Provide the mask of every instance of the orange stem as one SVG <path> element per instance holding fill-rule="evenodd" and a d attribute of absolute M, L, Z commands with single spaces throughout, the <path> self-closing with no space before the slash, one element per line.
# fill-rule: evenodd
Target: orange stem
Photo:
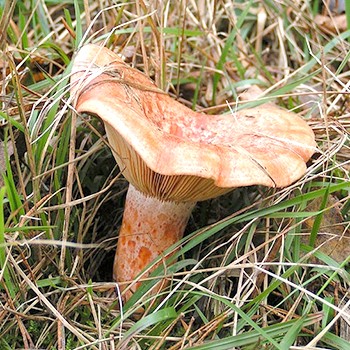
<path fill-rule="evenodd" d="M 115 259 L 114 264 L 114 279 L 119 282 L 131 282 L 156 258 L 163 255 L 165 250 L 182 238 L 186 226 L 190 215 L 195 203 L 191 202 L 179 202 L 161 201 L 156 198 L 147 196 L 137 190 L 130 183 L 126 199 L 122 225 L 120 230 Z M 126 293 L 125 300 L 129 299 L 133 292 L 139 287 L 140 283 L 136 283 L 131 290 Z M 147 277 L 151 271 L 147 271 L 142 277 Z M 123 285 L 120 289 L 124 290 L 127 286 Z"/>

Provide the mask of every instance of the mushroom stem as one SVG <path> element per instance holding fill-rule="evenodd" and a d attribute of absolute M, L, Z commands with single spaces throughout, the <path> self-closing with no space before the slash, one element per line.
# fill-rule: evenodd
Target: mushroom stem
<path fill-rule="evenodd" d="M 158 257 L 163 255 L 165 250 L 182 238 L 186 226 L 195 202 L 181 202 L 161 201 L 154 197 L 147 196 L 139 191 L 130 184 L 126 199 L 122 225 L 120 230 L 114 264 L 114 279 L 118 282 L 133 281 L 149 263 Z M 140 283 L 136 283 L 131 289 L 131 291 L 127 291 L 124 297 L 127 301 L 134 291 L 139 287 Z M 147 271 L 142 277 L 147 277 L 151 271 Z M 121 285 L 121 289 L 125 290 L 126 286 Z"/>

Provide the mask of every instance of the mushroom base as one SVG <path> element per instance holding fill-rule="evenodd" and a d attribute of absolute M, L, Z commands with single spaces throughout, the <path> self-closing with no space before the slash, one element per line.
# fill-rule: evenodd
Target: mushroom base
<path fill-rule="evenodd" d="M 131 185 L 129 185 L 125 206 L 122 225 L 120 230 L 113 270 L 114 278 L 117 282 L 129 282 L 129 288 L 124 294 L 124 299 L 128 300 L 141 283 L 135 281 L 135 277 L 144 278 L 157 266 L 145 270 L 141 276 L 140 274 L 154 259 L 162 255 L 165 260 L 168 256 L 164 256 L 164 251 L 182 238 L 186 226 L 190 215 L 195 203 L 191 202 L 173 202 L 161 201 L 153 197 L 146 196 Z M 121 283 L 121 290 L 124 291 L 127 287 L 128 283 Z M 157 286 L 157 291 L 162 288 L 163 282 Z"/>

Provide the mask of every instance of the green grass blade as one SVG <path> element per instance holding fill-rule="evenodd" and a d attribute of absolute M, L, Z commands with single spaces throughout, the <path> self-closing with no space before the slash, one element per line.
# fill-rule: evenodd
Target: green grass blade
<path fill-rule="evenodd" d="M 345 4 L 345 10 L 347 22 L 347 27 L 349 31 L 350 29 L 350 2 L 348 0 L 344 0 Z"/>
<path fill-rule="evenodd" d="M 328 201 L 329 195 L 328 187 L 324 195 L 323 196 L 321 204 L 319 209 L 319 213 L 317 214 L 316 215 L 310 234 L 309 243 L 310 247 L 314 247 L 319 229 L 320 229 L 323 218 L 324 210 L 326 207 Z"/>
<path fill-rule="evenodd" d="M 229 350 L 235 347 L 243 346 L 247 346 L 252 344 L 256 344 L 257 348 L 264 348 L 263 341 L 265 337 L 259 330 L 251 330 L 238 335 L 224 338 L 219 340 L 210 341 L 202 345 L 196 346 L 189 348 L 192 350 Z M 289 321 L 284 323 L 280 323 L 261 329 L 270 338 L 275 339 L 279 338 L 283 336 L 289 332 L 291 328 L 295 329 L 308 326 L 317 322 L 320 320 L 320 315 L 311 315 L 301 319 Z M 274 341 L 275 349 L 279 349 L 284 350 L 290 347 L 283 347 L 284 343 L 282 342 L 279 344 Z"/>
<path fill-rule="evenodd" d="M 332 333 L 329 332 L 328 331 L 322 339 L 327 345 L 332 346 L 333 349 L 340 350 L 350 350 L 350 346 L 349 341 L 338 336 Z"/>
<path fill-rule="evenodd" d="M 77 49 L 79 46 L 81 42 L 83 35 L 83 31 L 81 17 L 79 2 L 80 1 L 75 0 L 74 2 L 75 16 L 76 23 L 75 32 L 76 37 L 75 38 L 75 48 Z"/>
<path fill-rule="evenodd" d="M 149 327 L 168 320 L 177 318 L 177 314 L 174 308 L 170 307 L 148 315 L 142 318 L 131 327 L 123 336 L 123 338 L 118 345 L 121 349 L 124 346 L 126 346 L 132 337 Z"/>
<path fill-rule="evenodd" d="M 279 344 L 282 349 L 289 349 L 295 342 L 302 328 L 305 327 L 305 317 L 301 317 L 301 318 L 297 320 L 292 324 L 291 323 L 290 327 Z"/>
<path fill-rule="evenodd" d="M 1 188 L 0 189 L 0 260 L 1 268 L 4 268 L 6 258 L 5 243 L 5 231 L 4 212 L 4 206 L 3 206 L 6 189 L 7 188 L 3 187 Z"/>
<path fill-rule="evenodd" d="M 245 6 L 243 11 L 238 17 L 236 25 L 229 35 L 226 41 L 220 57 L 218 62 L 216 66 L 217 70 L 222 71 L 228 55 L 231 49 L 237 34 L 237 31 L 240 30 L 250 10 L 254 0 L 250 0 Z M 213 95 L 212 99 L 213 103 L 215 103 L 217 88 L 221 75 L 219 72 L 216 72 L 213 77 Z"/>
<path fill-rule="evenodd" d="M 16 294 L 16 289 L 14 285 L 13 281 L 11 277 L 10 270 L 7 264 L 7 260 L 6 255 L 7 255 L 6 248 L 5 229 L 4 208 L 3 203 L 4 205 L 4 200 L 6 192 L 6 188 L 2 187 L 0 190 L 0 270 L 3 277 L 2 282 L 0 279 L 0 287 L 3 282 L 6 286 L 6 288 L 12 298 L 14 299 Z"/>

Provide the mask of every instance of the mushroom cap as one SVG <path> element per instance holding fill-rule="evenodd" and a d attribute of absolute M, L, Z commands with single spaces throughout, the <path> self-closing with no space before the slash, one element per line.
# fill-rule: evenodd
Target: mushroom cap
<path fill-rule="evenodd" d="M 119 167 L 129 182 L 140 191 L 163 200 L 184 201 L 197 201 L 215 197 L 237 187 L 253 185 L 263 185 L 273 187 L 284 187 L 299 179 L 306 171 L 306 163 L 315 151 L 316 147 L 314 133 L 304 120 L 295 114 L 271 104 L 238 111 L 232 114 L 218 115 L 207 115 L 195 112 L 168 96 L 140 71 L 125 64 L 118 55 L 106 48 L 90 44 L 83 47 L 76 55 L 72 69 L 71 92 L 76 110 L 99 116 L 104 123 L 109 142 Z"/>

